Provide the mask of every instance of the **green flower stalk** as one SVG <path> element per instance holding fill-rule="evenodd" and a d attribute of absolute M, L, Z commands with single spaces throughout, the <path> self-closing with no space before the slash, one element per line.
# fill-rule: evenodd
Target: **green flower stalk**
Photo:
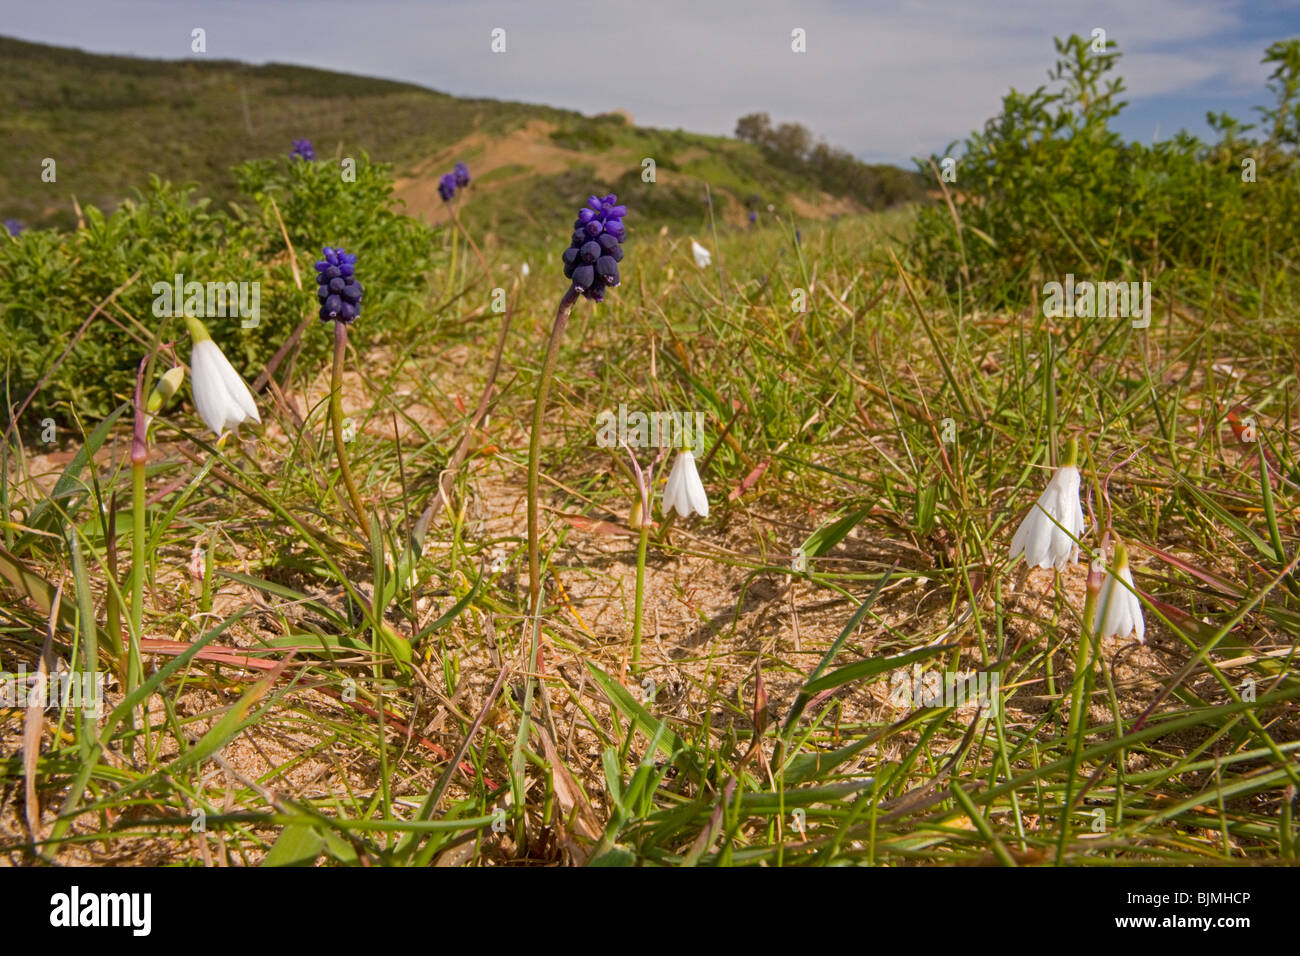
<path fill-rule="evenodd" d="M 633 673 L 639 672 L 643 627 L 645 571 L 649 536 L 652 522 L 650 501 L 652 493 L 654 463 L 643 473 L 629 449 L 636 478 L 638 496 L 635 501 L 629 523 L 631 528 L 638 531 L 638 541 L 631 664 Z"/>
<path fill-rule="evenodd" d="M 148 415 L 144 395 L 144 372 L 149 357 L 144 357 L 139 364 L 134 401 L 134 425 L 130 457 L 132 469 L 132 508 L 133 520 L 132 543 L 132 578 L 130 615 L 131 627 L 124 661 L 122 647 L 114 649 L 119 658 L 119 665 L 124 674 L 127 693 L 131 693 L 143 681 L 139 649 L 142 632 L 145 574 L 146 508 L 146 479 Z"/>
<path fill-rule="evenodd" d="M 369 541 L 370 527 L 368 513 L 355 482 L 348 460 L 343 429 L 342 394 L 344 357 L 346 353 L 348 336 L 347 324 L 336 321 L 334 329 L 335 344 L 331 382 L 330 415 L 336 458 L 350 499 L 365 540 Z"/>
<path fill-rule="evenodd" d="M 1086 588 L 1086 594 L 1079 640 L 1076 650 L 1068 726 L 1066 739 L 1080 743 L 1079 736 L 1083 725 L 1087 702 L 1090 698 L 1093 682 L 1093 671 L 1098 640 L 1097 628 L 1094 621 L 1103 579 L 1103 571 L 1100 561 L 1094 561 L 1090 566 Z"/>
<path fill-rule="evenodd" d="M 570 313 L 580 295 L 598 303 L 603 301 L 606 289 L 620 284 L 618 264 L 623 255 L 621 244 L 626 233 L 622 222 L 627 207 L 617 205 L 617 196 L 610 194 L 604 197 L 591 196 L 575 222 L 571 245 L 562 255 L 565 276 L 572 282 L 560 301 L 544 357 L 537 385 L 530 438 L 527 479 L 529 575 L 529 611 L 531 622 L 527 676 L 520 726 L 512 757 L 512 773 L 516 789 L 521 790 L 525 746 L 528 739 L 540 646 L 540 606 L 541 584 L 538 485 L 542 429 L 551 381 Z"/>
<path fill-rule="evenodd" d="M 540 536 L 538 496 L 541 438 L 547 400 L 560 345 L 564 335 L 571 310 L 581 293 L 575 285 L 565 293 L 559 305 L 543 361 L 535 397 L 530 437 L 527 480 L 530 614 L 537 615 L 540 592 Z"/>
<path fill-rule="evenodd" d="M 330 415 L 336 458 L 364 540 L 370 541 L 370 524 L 367 510 L 357 488 L 348 460 L 343 429 L 342 399 L 343 367 L 347 346 L 349 325 L 359 316 L 363 290 L 355 275 L 356 255 L 347 253 L 341 248 L 324 247 L 322 260 L 316 263 L 321 321 L 334 323 L 334 350 L 330 402 Z"/>
<path fill-rule="evenodd" d="M 143 635 L 143 605 L 146 563 L 147 508 L 146 470 L 148 454 L 148 430 L 154 416 L 178 391 L 184 380 L 184 366 L 174 366 L 161 376 L 146 399 L 144 395 L 144 373 L 150 359 L 146 356 L 139 364 L 134 399 L 134 423 L 130 456 L 132 471 L 132 560 L 129 616 L 131 625 L 127 646 L 123 649 L 115 628 L 109 627 L 110 652 L 116 657 L 128 694 L 143 681 L 139 642 Z"/>

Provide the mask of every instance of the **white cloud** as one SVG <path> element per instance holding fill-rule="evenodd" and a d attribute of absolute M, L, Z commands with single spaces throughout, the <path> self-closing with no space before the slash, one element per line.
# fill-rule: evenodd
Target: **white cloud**
<path fill-rule="evenodd" d="M 208 29 L 208 55 L 260 62 L 274 60 L 402 79 L 461 94 L 540 102 L 592 112 L 625 107 L 643 124 L 730 133 L 738 116 L 756 110 L 803 123 L 831 142 L 862 154 L 906 162 L 908 155 L 940 149 L 995 114 L 1008 87 L 1028 90 L 1045 83 L 1054 58 L 1051 38 L 1101 27 L 1120 45 L 1127 100 L 1169 96 L 1184 109 L 1166 123 L 1169 132 L 1228 98 L 1252 93 L 1263 103 L 1266 71 L 1257 63 L 1267 40 L 1251 39 L 1245 6 L 1208 0 L 1059 0 L 1001 0 L 979 4 L 966 0 L 895 0 L 888 2 L 745 0 L 657 0 L 653 2 L 481 0 L 472 5 L 422 0 L 376 0 L 363 4 L 326 0 L 236 0 L 217 6 L 192 0 L 117 0 L 109 18 L 99 0 L 55 0 L 14 10 L 5 29 L 19 36 L 99 50 L 168 57 L 189 56 L 189 30 L 196 25 Z M 489 52 L 489 31 L 499 25 L 507 30 L 508 53 Z M 808 53 L 790 52 L 790 30 L 806 29 Z"/>

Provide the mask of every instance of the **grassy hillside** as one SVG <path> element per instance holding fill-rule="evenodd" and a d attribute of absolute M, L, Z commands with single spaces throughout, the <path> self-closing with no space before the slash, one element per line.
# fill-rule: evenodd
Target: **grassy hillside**
<path fill-rule="evenodd" d="M 1135 147 L 1113 134 L 1116 57 L 1077 35 L 1057 42 L 1057 82 L 1032 94 L 1008 93 L 1001 114 L 971 137 L 943 204 L 828 220 L 725 228 L 752 182 L 784 183 L 744 144 L 484 103 L 454 137 L 432 131 L 396 187 L 419 210 L 431 178 L 462 157 L 478 174 L 455 228 L 434 228 L 393 212 L 390 169 L 363 161 L 350 185 L 328 164 L 284 160 L 289 126 L 265 141 L 280 160 L 244 164 L 236 210 L 157 182 L 110 216 L 87 209 L 85 228 L 0 237 L 0 368 L 12 420 L 0 436 L 0 674 L 15 702 L 41 668 L 103 679 L 99 717 L 88 700 L 0 704 L 0 864 L 817 866 L 876 865 L 1282 866 L 1300 863 L 1300 395 L 1299 391 L 1300 38 L 1269 46 L 1273 100 L 1256 135 Z M 259 283 L 261 322 L 205 310 L 206 330 L 155 304 L 153 283 L 173 277 Z M 602 205 L 593 273 L 622 279 L 599 304 L 580 295 L 559 268 L 580 198 L 613 184 L 625 194 L 626 216 Z M 654 215 L 702 220 L 696 186 L 706 181 L 725 222 L 703 234 L 713 261 L 699 265 L 684 228 L 654 229 Z M 1120 310 L 1081 294 L 1062 310 L 1051 285 L 1151 283 Z M 688 457 L 677 434 L 630 425 L 636 415 L 699 422 L 701 455 Z M 142 170 L 163 159 L 88 138 L 87 155 Z M 382 127 L 378 104 L 434 95 L 381 86 L 349 107 Z M 649 143 L 669 159 L 653 187 L 628 174 Z M 327 319 L 361 283 L 365 297 L 352 325 Z M 185 378 L 173 399 L 145 397 L 163 374 Z M 320 249 L 342 247 L 358 259 L 315 271 Z M 784 209 L 815 201 L 790 184 Z M 1242 153 L 1257 159 L 1258 182 L 1243 178 Z M 606 411 L 630 424 L 611 442 Z"/>
<path fill-rule="evenodd" d="M 398 192 L 413 213 L 435 222 L 445 214 L 436 192 L 437 179 L 458 159 L 468 162 L 475 174 L 475 189 L 491 198 L 477 201 L 467 223 L 480 229 L 511 230 L 549 216 L 569 217 L 574 199 L 594 182 L 622 193 L 635 192 L 643 222 L 706 219 L 705 181 L 712 186 L 721 215 L 743 222 L 745 205 L 764 210 L 768 204 L 815 219 L 862 208 L 819 190 L 813 181 L 772 163 L 756 146 L 718 137 L 634 127 L 618 114 L 588 119 L 577 113 L 529 104 L 454 97 L 412 85 L 286 65 L 252 66 L 228 60 L 165 61 L 98 55 L 0 37 L 0 137 L 8 146 L 0 157 L 0 216 L 32 224 L 71 226 L 75 220 L 72 198 L 108 209 L 146 183 L 151 172 L 174 182 L 196 181 L 202 194 L 229 201 L 237 196 L 231 168 L 243 161 L 286 154 L 293 138 L 311 138 L 321 159 L 365 151 L 375 160 L 393 164 L 401 179 Z M 41 162 L 47 156 L 57 160 L 57 183 L 41 182 Z M 641 182 L 643 158 L 657 161 L 656 183 Z"/>

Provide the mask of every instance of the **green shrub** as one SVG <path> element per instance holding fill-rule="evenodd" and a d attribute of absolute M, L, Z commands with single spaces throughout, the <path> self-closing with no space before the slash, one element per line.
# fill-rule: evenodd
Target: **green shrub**
<path fill-rule="evenodd" d="M 1185 133 L 1152 146 L 1124 142 L 1109 124 L 1122 110 L 1122 80 L 1108 78 L 1120 54 L 1095 51 L 1078 35 L 1055 41 L 1059 59 L 1050 75 L 1055 88 L 1006 94 L 1001 113 L 967 139 L 959 156 L 953 143 L 947 156 L 958 158 L 956 183 L 947 185 L 963 225 L 959 234 L 946 204 L 920 210 L 913 249 L 924 272 L 954 290 L 964 277 L 992 306 L 1021 307 L 1030 299 L 1034 280 L 1059 279 L 1067 273 L 1106 279 L 1151 279 L 1158 286 L 1177 271 L 1212 266 L 1269 283 L 1291 280 L 1285 251 L 1300 247 L 1300 181 L 1297 177 L 1296 128 L 1300 123 L 1300 40 L 1272 45 L 1264 60 L 1277 64 L 1271 85 L 1279 100 L 1274 108 L 1260 110 L 1273 129 L 1265 140 L 1247 139 L 1248 127 L 1222 116 L 1209 117 L 1222 139 L 1210 146 Z M 1243 159 L 1256 161 L 1255 182 L 1243 182 Z M 1261 286 L 1237 290 L 1246 298 L 1264 294 Z M 936 171 L 943 158 L 930 157 Z"/>
<path fill-rule="evenodd" d="M 235 170 L 241 185 L 257 206 L 251 211 L 235 204 L 227 211 L 214 209 L 208 199 L 195 199 L 189 186 L 177 187 L 153 178 L 148 188 L 110 214 L 87 206 L 84 227 L 68 232 L 32 230 L 0 243 L 0 355 L 11 413 L 48 373 L 95 307 L 120 287 L 127 286 L 93 320 L 43 388 L 22 424 L 30 429 L 46 416 L 69 423 L 73 412 L 84 419 L 103 416 L 132 393 L 137 365 L 155 341 L 178 341 L 186 333 L 180 317 L 155 317 L 155 282 L 171 286 L 177 273 L 187 282 L 259 282 L 258 325 L 245 329 L 239 316 L 204 319 L 213 336 L 240 371 L 251 380 L 300 323 L 317 309 L 313 264 L 324 245 L 341 245 L 360 256 L 359 274 L 367 291 L 362 319 L 356 325 L 356 340 L 363 345 L 411 316 L 424 289 L 431 253 L 430 234 L 424 226 L 394 211 L 389 170 L 362 159 L 357 162 L 355 182 L 344 182 L 336 164 L 281 160 L 250 163 Z M 301 361 L 323 360 L 330 338 L 309 333 L 303 337 Z M 274 196 L 295 251 L 304 288 L 298 290 L 272 202 Z"/>
<path fill-rule="evenodd" d="M 355 163 L 355 179 L 343 179 L 344 168 L 332 161 L 306 162 L 282 158 L 249 162 L 233 170 L 242 193 L 250 197 L 261 209 L 261 244 L 256 251 L 263 259 L 277 262 L 281 280 L 274 288 L 286 294 L 289 301 L 274 300 L 292 315 L 291 330 L 307 308 L 316 310 L 314 261 L 319 260 L 323 246 L 340 246 L 358 255 L 358 276 L 365 290 L 361 320 L 354 326 L 353 339 L 361 346 L 378 340 L 389 329 L 406 322 L 427 285 L 427 274 L 433 266 L 433 232 L 421 223 L 402 214 L 393 195 L 392 166 L 370 162 L 364 151 Z M 296 255 L 307 294 L 305 300 L 291 283 L 284 242 L 275 212 L 277 207 Z M 304 336 L 303 357 L 311 362 L 322 358 L 331 348 L 329 336 Z M 284 339 L 276 328 L 272 352 Z"/>

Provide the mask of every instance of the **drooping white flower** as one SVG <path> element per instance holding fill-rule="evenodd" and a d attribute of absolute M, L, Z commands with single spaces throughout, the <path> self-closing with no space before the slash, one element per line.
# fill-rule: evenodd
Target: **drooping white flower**
<path fill-rule="evenodd" d="M 693 511 L 706 518 L 709 513 L 709 505 L 707 495 L 698 474 L 693 453 L 687 448 L 678 453 L 666 483 L 661 504 L 662 513 L 666 515 L 675 508 L 680 517 L 687 518 Z"/>
<path fill-rule="evenodd" d="M 1114 636 L 1124 638 L 1135 632 L 1139 642 L 1144 643 L 1144 622 L 1140 601 L 1132 589 L 1133 581 L 1128 564 L 1127 551 L 1123 544 L 1117 544 L 1113 561 L 1107 570 L 1097 597 L 1092 625 L 1101 638 Z"/>
<path fill-rule="evenodd" d="M 197 318 L 186 316 L 192 339 L 190 364 L 193 398 L 200 418 L 220 438 L 227 430 L 234 430 L 247 419 L 260 424 L 260 417 L 251 391 Z"/>
<path fill-rule="evenodd" d="M 530 274 L 530 267 L 528 263 L 524 262 L 521 267 L 521 275 L 526 279 Z"/>
<path fill-rule="evenodd" d="M 1011 542 L 1010 558 L 1014 560 L 1020 554 L 1024 552 L 1028 566 L 1044 568 L 1054 567 L 1061 570 L 1078 558 L 1078 539 L 1084 531 L 1084 519 L 1079 494 L 1081 478 L 1078 468 L 1073 464 L 1066 464 L 1058 469 L 1032 509 L 1022 521 Z"/>
<path fill-rule="evenodd" d="M 711 262 L 711 252 L 704 247 L 692 238 L 691 243 L 691 249 L 696 265 L 700 268 L 705 268 L 709 266 Z"/>

